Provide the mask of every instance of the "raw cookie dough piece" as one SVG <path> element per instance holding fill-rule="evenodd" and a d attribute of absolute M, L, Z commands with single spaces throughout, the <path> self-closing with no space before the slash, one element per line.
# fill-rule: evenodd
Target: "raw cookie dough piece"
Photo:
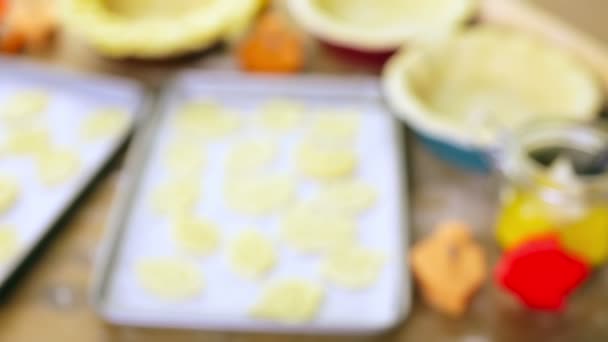
<path fill-rule="evenodd" d="M 50 186 L 58 185 L 68 180 L 77 174 L 80 168 L 80 160 L 78 155 L 71 150 L 61 149 L 50 149 L 40 153 L 37 158 L 38 172 L 41 179 L 44 184 Z"/>
<path fill-rule="evenodd" d="M 5 106 L 0 106 L 0 118 L 4 119 L 9 124 L 31 124 L 32 120 L 37 119 L 40 114 L 46 110 L 50 98 L 46 92 L 38 90 L 28 90 L 26 91 L 22 91 L 12 96 Z"/>
<path fill-rule="evenodd" d="M 302 118 L 302 114 L 304 109 L 303 105 L 297 102 L 281 99 L 277 99 L 267 102 L 262 106 L 260 118 L 261 124 L 266 128 L 273 131 L 282 132 L 290 130 L 296 127 Z"/>
<path fill-rule="evenodd" d="M 271 161 L 276 154 L 276 147 L 270 140 L 262 139 L 252 139 L 250 140 L 242 141 L 231 149 L 228 155 L 226 163 L 226 167 L 229 172 L 239 173 L 256 171 L 260 169 Z"/>
<path fill-rule="evenodd" d="M 15 227 L 7 225 L 0 225 L 0 264 L 8 262 L 18 251 L 19 247 L 19 243 L 18 238 Z"/>
<path fill-rule="evenodd" d="M 376 190 L 371 186 L 360 181 L 352 180 L 332 183 L 323 188 L 319 194 L 312 200 L 318 203 L 322 207 L 340 212 L 351 214 L 358 214 L 370 208 L 376 200 L 377 196 Z"/>
<path fill-rule="evenodd" d="M 357 159 L 354 150 L 344 147 L 330 146 L 318 144 L 310 142 L 304 142 L 296 152 L 297 164 L 301 171 L 308 176 L 320 179 L 329 179 L 343 177 L 352 174 L 357 163 Z"/>
<path fill-rule="evenodd" d="M 264 215 L 281 208 L 291 200 L 295 191 L 295 186 L 292 179 L 287 175 L 273 175 L 239 176 L 228 177 L 225 186 L 225 195 L 228 205 L 240 213 L 250 215 Z"/>
<path fill-rule="evenodd" d="M 248 229 L 239 233 L 237 237 L 231 243 L 229 247 L 229 261 L 232 268 L 238 274 L 248 278 L 258 278 L 274 267 L 277 257 L 275 249 L 271 241 L 261 233 L 253 229 Z"/>
<path fill-rule="evenodd" d="M 213 222 L 193 217 L 181 217 L 176 222 L 173 228 L 173 236 L 178 246 L 187 252 L 198 255 L 207 255 L 215 251 L 219 244 L 220 234 L 218 228 Z"/>
<path fill-rule="evenodd" d="M 23 155 L 37 155 L 46 152 L 52 144 L 51 138 L 48 131 L 42 129 L 34 128 L 32 129 L 19 129 L 9 135 L 5 143 L 6 152 L 10 154 Z"/>
<path fill-rule="evenodd" d="M 197 265 L 187 260 L 176 258 L 157 258 L 140 261 L 136 266 L 136 275 L 141 286 L 147 291 L 162 298 L 170 300 L 185 300 L 196 296 L 200 294 L 204 287 L 204 278 L 202 272 Z"/>
<path fill-rule="evenodd" d="M 317 315 L 320 310 L 324 297 L 324 289 L 319 285 L 307 280 L 301 279 L 285 279 L 269 285 L 264 291 L 260 299 L 250 312 L 251 316 L 255 318 L 293 324 L 302 323 L 313 320 Z"/>
<path fill-rule="evenodd" d="M 352 245 L 339 246 L 340 247 L 329 253 L 322 267 L 322 271 L 327 279 L 339 286 L 352 289 L 359 289 L 366 288 L 372 285 L 376 282 L 384 260 L 384 256 L 379 252 Z"/>
<path fill-rule="evenodd" d="M 351 243 L 356 238 L 356 223 L 352 218 L 311 205 L 305 204 L 300 204 L 286 212 L 281 222 L 282 234 L 287 243 L 293 247 L 303 252 L 325 252 L 342 245 Z"/>
<path fill-rule="evenodd" d="M 19 189 L 18 184 L 16 180 L 10 177 L 0 174 L 0 214 L 4 213 L 11 209 L 17 199 L 19 195 Z"/>
<path fill-rule="evenodd" d="M 99 110 L 93 113 L 84 120 L 82 127 L 82 135 L 87 139 L 94 140 L 114 137 L 125 131 L 127 129 L 129 122 L 129 116 L 124 110 L 113 108 L 108 108 Z"/>
<path fill-rule="evenodd" d="M 182 133 L 189 136 L 205 138 L 215 138 L 224 136 L 231 133 L 237 129 L 239 125 L 239 121 L 237 115 L 227 111 L 218 104 L 210 101 L 196 101 L 185 104 L 176 115 L 175 122 L 176 128 Z"/>
<path fill-rule="evenodd" d="M 320 113 L 319 112 L 317 120 L 313 124 L 310 131 L 310 136 L 313 141 L 322 141 L 330 143 L 339 143 L 352 142 L 357 136 L 360 123 L 359 120 L 359 116 L 354 112 L 335 112 L 329 111 Z"/>
<path fill-rule="evenodd" d="M 166 182 L 158 187 L 154 192 L 152 196 L 152 206 L 157 212 L 175 218 L 193 211 L 200 195 L 199 185 L 200 181 L 196 178 L 189 179 L 183 179 Z"/>
<path fill-rule="evenodd" d="M 165 153 L 165 164 L 167 168 L 173 175 L 178 176 L 197 174 L 201 173 L 206 161 L 206 155 L 203 150 L 197 142 L 187 141 L 179 141 L 171 143 Z"/>

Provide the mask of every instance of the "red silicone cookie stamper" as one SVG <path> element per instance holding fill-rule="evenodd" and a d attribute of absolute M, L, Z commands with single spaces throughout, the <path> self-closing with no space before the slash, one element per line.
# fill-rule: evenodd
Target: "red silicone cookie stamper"
<path fill-rule="evenodd" d="M 529 241 L 506 253 L 499 262 L 495 270 L 495 276 L 498 283 L 503 287 L 514 294 L 528 307 L 534 309 L 552 311 L 560 311 L 565 307 L 566 299 L 588 276 L 590 272 L 590 266 L 585 262 L 565 251 L 560 244 L 556 236 L 551 235 Z"/>

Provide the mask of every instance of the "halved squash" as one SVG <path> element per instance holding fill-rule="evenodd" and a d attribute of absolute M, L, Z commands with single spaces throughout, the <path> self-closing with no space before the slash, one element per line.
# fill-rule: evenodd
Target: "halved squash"
<path fill-rule="evenodd" d="M 422 135 L 467 148 L 486 148 L 496 141 L 499 132 L 507 132 L 532 120 L 551 118 L 585 120 L 593 118 L 599 111 L 602 101 L 602 93 L 598 82 L 588 68 L 568 54 L 532 36 L 504 28 L 483 25 L 467 30 L 454 33 L 453 37 L 440 45 L 409 48 L 393 56 L 386 65 L 383 74 L 383 85 L 388 103 L 396 114 Z"/>
<path fill-rule="evenodd" d="M 183 54 L 206 48 L 242 29 L 253 17 L 263 4 L 263 0 L 64 0 L 63 16 L 68 28 L 81 35 L 103 54 L 112 57 L 164 58 Z"/>
<path fill-rule="evenodd" d="M 324 0 L 288 0 L 287 3 L 290 14 L 308 31 L 321 40 L 335 46 L 368 52 L 384 52 L 395 51 L 406 42 L 420 38 L 425 40 L 430 36 L 440 35 L 452 30 L 463 22 L 471 18 L 477 8 L 478 0 Z"/>

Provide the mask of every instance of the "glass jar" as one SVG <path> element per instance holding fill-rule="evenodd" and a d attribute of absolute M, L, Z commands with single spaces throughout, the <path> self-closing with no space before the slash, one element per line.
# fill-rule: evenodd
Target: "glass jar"
<path fill-rule="evenodd" d="M 608 259 L 608 166 L 601 162 L 601 157 L 608 152 L 608 132 L 604 127 L 568 122 L 544 122 L 531 125 L 513 135 L 504 145 L 497 161 L 503 176 L 501 195 L 501 209 L 498 216 L 496 231 L 497 240 L 503 248 L 510 249 L 525 241 L 538 236 L 553 235 L 557 237 L 565 248 L 593 265 L 600 264 Z"/>

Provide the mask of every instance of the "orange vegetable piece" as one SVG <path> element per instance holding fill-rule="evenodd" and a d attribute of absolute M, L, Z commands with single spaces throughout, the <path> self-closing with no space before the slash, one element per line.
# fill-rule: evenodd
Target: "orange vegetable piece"
<path fill-rule="evenodd" d="M 6 8 L 6 15 L 4 23 L 5 27 L 5 33 L 2 39 L 8 40 L 6 52 L 14 52 L 20 50 L 24 46 L 29 50 L 39 50 L 45 47 L 48 43 L 57 26 L 57 19 L 55 11 L 55 1 L 20 0 L 12 2 Z M 13 49 L 17 46 L 21 47 L 18 49 Z M 18 44 L 16 43 L 20 41 L 24 41 Z"/>
<path fill-rule="evenodd" d="M 7 34 L 1 37 L 0 42 L 0 52 L 5 53 L 12 54 L 16 54 L 20 52 L 24 49 L 26 41 L 23 35 L 15 33 L 10 33 L 12 34 Z"/>
<path fill-rule="evenodd" d="M 0 23 L 1 23 L 6 15 L 8 6 L 7 0 L 0 0 Z"/>
<path fill-rule="evenodd" d="M 440 225 L 432 235 L 416 244 L 410 253 L 410 260 L 414 274 L 421 288 L 424 299 L 437 310 L 451 316 L 461 316 L 466 310 L 470 299 L 486 279 L 487 273 L 485 258 L 482 248 L 477 244 L 471 235 L 469 227 L 465 223 L 455 222 L 447 222 Z"/>
<path fill-rule="evenodd" d="M 277 14 L 271 12 L 262 16 L 253 31 L 242 43 L 238 50 L 238 58 L 242 69 L 249 71 L 266 72 L 280 72 L 287 73 L 296 72 L 302 69 L 304 60 L 304 50 L 303 43 L 297 33 L 291 30 L 285 20 Z"/>

